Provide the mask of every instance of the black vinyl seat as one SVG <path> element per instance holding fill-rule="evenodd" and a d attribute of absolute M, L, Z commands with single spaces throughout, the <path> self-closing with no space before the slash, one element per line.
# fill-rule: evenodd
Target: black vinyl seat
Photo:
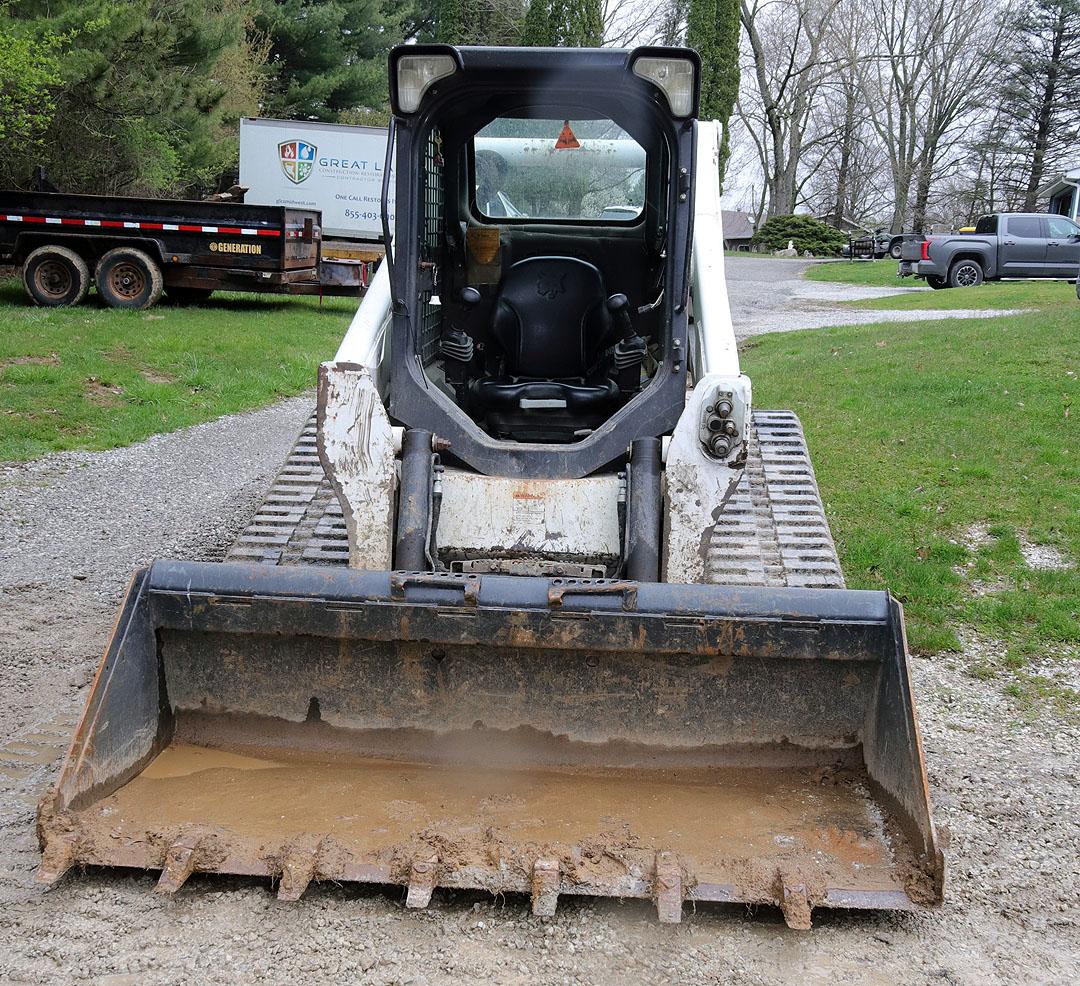
<path fill-rule="evenodd" d="M 598 367 L 600 352 L 612 343 L 612 319 L 606 304 L 605 286 L 599 270 L 590 263 L 571 257 L 544 256 L 525 259 L 514 264 L 502 280 L 494 307 L 491 335 L 501 354 L 501 373 L 473 380 L 469 388 L 476 404 L 485 409 L 528 411 L 558 410 L 588 414 L 605 411 L 619 399 L 619 385 Z"/>

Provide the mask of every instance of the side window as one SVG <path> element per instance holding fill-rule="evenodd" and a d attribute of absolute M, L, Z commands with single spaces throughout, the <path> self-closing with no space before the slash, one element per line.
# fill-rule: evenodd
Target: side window
<path fill-rule="evenodd" d="M 1007 221 L 1009 234 L 1020 238 L 1035 239 L 1044 238 L 1042 223 L 1040 217 L 1025 216 L 1010 217 Z"/>
<path fill-rule="evenodd" d="M 1054 238 L 1066 238 L 1080 233 L 1080 227 L 1065 217 L 1052 216 L 1048 218 L 1050 236 Z"/>

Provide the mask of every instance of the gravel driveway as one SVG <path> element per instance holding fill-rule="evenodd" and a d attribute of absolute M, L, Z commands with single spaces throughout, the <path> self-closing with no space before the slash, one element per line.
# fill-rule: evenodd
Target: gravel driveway
<path fill-rule="evenodd" d="M 399 891 L 330 886 L 312 887 L 299 904 L 278 904 L 266 882 L 197 876 L 172 900 L 151 893 L 157 876 L 105 870 L 71 874 L 49 892 L 35 886 L 34 804 L 56 770 L 63 742 L 69 737 L 130 570 L 158 555 L 216 559 L 245 520 L 310 410 L 309 396 L 111 452 L 63 454 L 0 472 L 0 983 L 168 984 L 274 982 L 615 984 L 632 983 L 1063 983 L 1080 981 L 1078 729 L 1048 716 L 1025 726 L 994 686 L 966 677 L 959 656 L 915 660 L 913 671 L 937 820 L 952 832 L 946 905 L 924 915 L 816 912 L 813 933 L 789 932 L 776 911 L 701 905 L 677 927 L 659 926 L 647 904 L 566 900 L 553 919 L 532 920 L 523 901 L 439 891 L 427 912 L 406 912 Z M 729 261 L 735 316 L 748 333 L 767 293 L 775 315 L 800 295 L 790 278 L 769 282 L 739 260 Z"/>
<path fill-rule="evenodd" d="M 918 282 L 908 281 L 894 288 L 862 286 L 802 280 L 802 273 L 817 262 L 764 257 L 728 257 L 725 261 L 732 314 L 738 336 L 743 338 L 768 332 L 789 331 L 834 326 L 893 322 L 939 320 L 953 318 L 982 318 L 1014 314 L 1014 310 L 991 310 L 979 309 L 898 311 L 862 311 L 838 304 L 843 301 L 866 300 L 910 293 L 931 292 L 929 287 L 912 286 Z"/>

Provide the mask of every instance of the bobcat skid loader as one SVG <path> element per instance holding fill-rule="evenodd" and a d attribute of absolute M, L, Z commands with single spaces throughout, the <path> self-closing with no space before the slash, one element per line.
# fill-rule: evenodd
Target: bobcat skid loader
<path fill-rule="evenodd" d="M 437 886 L 529 895 L 536 914 L 552 914 L 561 894 L 650 899 L 663 922 L 677 922 L 688 900 L 777 905 L 791 927 L 809 928 L 812 908 L 910 908 L 940 901 L 943 878 L 909 677 L 901 606 L 886 593 L 845 589 L 798 419 L 787 411 L 752 411 L 750 381 L 741 372 L 726 298 L 717 176 L 718 124 L 697 122 L 699 58 L 687 49 L 557 50 L 404 46 L 389 56 L 393 116 L 382 198 L 388 255 L 335 358 L 319 369 L 317 422 L 304 432 L 256 517 L 221 564 L 160 561 L 135 574 L 59 781 L 40 807 L 41 881 L 52 883 L 74 864 L 160 869 L 159 891 L 174 893 L 194 871 L 270 877 L 283 900 L 296 900 L 313 879 L 401 885 L 407 907 L 425 907 Z M 388 214 L 391 154 L 396 155 L 396 217 Z"/>

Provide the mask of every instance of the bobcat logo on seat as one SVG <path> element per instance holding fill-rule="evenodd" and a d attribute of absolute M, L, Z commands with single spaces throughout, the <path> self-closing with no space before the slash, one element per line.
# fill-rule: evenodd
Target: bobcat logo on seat
<path fill-rule="evenodd" d="M 538 276 L 537 283 L 537 294 L 550 300 L 554 300 L 559 295 L 565 293 L 566 290 L 564 282 L 565 278 L 565 272 L 559 274 L 545 273 L 541 272 Z"/>

